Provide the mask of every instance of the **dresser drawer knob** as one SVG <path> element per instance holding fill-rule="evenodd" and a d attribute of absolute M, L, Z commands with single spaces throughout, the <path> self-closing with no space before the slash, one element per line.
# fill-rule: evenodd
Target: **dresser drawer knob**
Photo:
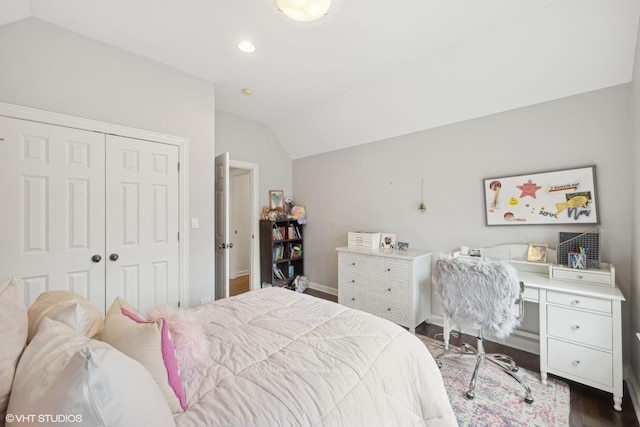
<path fill-rule="evenodd" d="M 352 297 L 351 300 L 354 301 L 355 301 L 355 297 Z"/>
<path fill-rule="evenodd" d="M 580 324 L 575 324 L 571 327 L 575 330 L 579 330 L 581 328 Z"/>
<path fill-rule="evenodd" d="M 352 262 L 352 265 L 354 266 L 357 264 L 354 262 Z"/>
<path fill-rule="evenodd" d="M 388 288 L 388 291 L 391 292 L 391 288 Z"/>
<path fill-rule="evenodd" d="M 581 363 L 581 361 L 579 360 L 575 360 L 573 363 L 574 366 L 579 366 Z"/>
<path fill-rule="evenodd" d="M 387 271 L 391 271 L 391 268 L 387 268 Z"/>
<path fill-rule="evenodd" d="M 355 283 L 355 279 L 351 279 L 353 280 L 350 282 Z"/>
<path fill-rule="evenodd" d="M 580 299 L 576 299 L 572 301 L 571 304 L 574 305 L 578 305 L 582 302 L 581 301 Z"/>
<path fill-rule="evenodd" d="M 389 306 L 388 311 L 391 311 L 391 308 Z"/>

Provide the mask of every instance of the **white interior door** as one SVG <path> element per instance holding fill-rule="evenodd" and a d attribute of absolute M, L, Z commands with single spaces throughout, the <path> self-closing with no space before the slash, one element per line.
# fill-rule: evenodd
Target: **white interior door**
<path fill-rule="evenodd" d="M 106 202 L 107 206 L 106 225 L 107 234 L 105 259 L 106 267 L 106 299 L 109 306 L 117 295 L 122 297 L 144 314 L 151 307 L 167 305 L 175 307 L 179 305 L 180 288 L 179 283 L 179 198 L 178 171 L 179 151 L 178 146 L 110 135 L 106 137 Z"/>
<path fill-rule="evenodd" d="M 49 290 L 70 290 L 84 296 L 104 314 L 105 300 L 105 252 L 104 155 L 105 139 L 104 134 L 50 125 L 0 116 L 0 196 L 3 206 L 0 210 L 0 281 L 12 275 L 22 279 L 25 287 L 25 304 L 30 305 L 40 293 Z"/>
<path fill-rule="evenodd" d="M 229 152 L 220 155 L 215 158 L 215 298 L 216 300 L 228 297 L 229 293 L 229 252 L 228 247 L 233 244 L 229 240 Z"/>

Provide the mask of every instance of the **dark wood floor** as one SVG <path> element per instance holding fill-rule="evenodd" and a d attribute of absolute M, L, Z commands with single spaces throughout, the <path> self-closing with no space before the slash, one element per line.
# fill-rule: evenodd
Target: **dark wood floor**
<path fill-rule="evenodd" d="M 625 382 L 622 409 L 620 413 L 613 409 L 613 402 L 611 394 L 567 380 L 561 379 L 569 384 L 571 397 L 570 426 L 575 427 L 640 427 Z M 506 353 L 513 357 L 517 364 L 522 367 L 534 371 L 539 371 L 539 356 L 534 354 L 522 351 L 487 341 L 484 348 L 488 352 Z M 416 332 L 423 335 L 442 340 L 442 328 L 438 326 L 424 323 L 416 328 Z M 458 346 L 465 342 L 475 346 L 475 337 L 464 335 L 465 336 L 450 339 L 451 344 Z M 305 293 L 321 298 L 336 302 L 338 297 L 311 289 L 307 289 Z"/>

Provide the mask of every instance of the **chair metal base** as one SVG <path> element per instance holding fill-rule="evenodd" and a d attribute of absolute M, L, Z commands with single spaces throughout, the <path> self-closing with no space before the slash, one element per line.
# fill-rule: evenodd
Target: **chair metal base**
<path fill-rule="evenodd" d="M 524 401 L 530 405 L 534 400 L 530 388 L 519 376 L 515 374 L 519 369 L 513 359 L 508 355 L 496 353 L 490 354 L 485 353 L 483 344 L 484 338 L 481 333 L 477 338 L 477 349 L 465 343 L 462 346 L 461 351 L 454 351 L 447 349 L 436 357 L 436 363 L 440 369 L 442 366 L 441 358 L 457 356 L 459 357 L 472 356 L 476 358 L 475 366 L 466 395 L 467 399 L 473 399 L 475 396 L 474 392 L 476 384 L 477 375 L 482 362 L 486 360 L 496 365 L 513 378 L 525 389 L 525 394 Z"/>

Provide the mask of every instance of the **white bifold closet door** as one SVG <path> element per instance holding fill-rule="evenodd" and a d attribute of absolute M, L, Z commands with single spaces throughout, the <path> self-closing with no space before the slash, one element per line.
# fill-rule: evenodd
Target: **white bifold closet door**
<path fill-rule="evenodd" d="M 177 305 L 179 300 L 178 195 L 178 148 L 170 145 L 0 116 L 0 199 L 4 205 L 0 212 L 0 281 L 12 275 L 22 279 L 25 289 L 25 303 L 30 305 L 40 293 L 49 290 L 70 290 L 85 296 L 103 314 L 116 296 L 122 296 L 144 313 L 148 308 L 158 305 Z"/>
<path fill-rule="evenodd" d="M 106 149 L 106 275 L 107 279 L 106 294 L 107 304 L 111 304 L 115 297 L 121 296 L 145 315 L 147 309 L 160 305 L 176 306 L 179 300 L 178 191 L 178 146 L 137 140 L 107 134 Z"/>

